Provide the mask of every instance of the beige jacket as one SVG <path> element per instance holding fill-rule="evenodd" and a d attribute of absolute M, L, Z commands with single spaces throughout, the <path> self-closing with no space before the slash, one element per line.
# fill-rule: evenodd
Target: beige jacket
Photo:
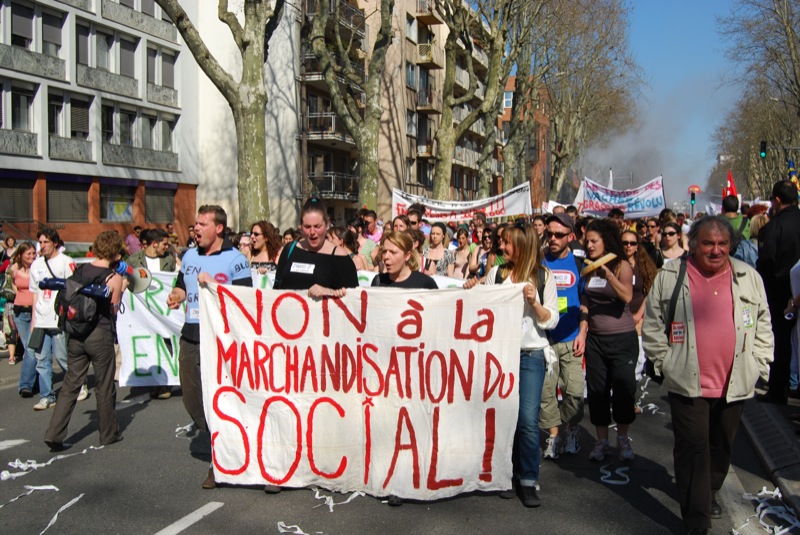
<path fill-rule="evenodd" d="M 664 384 L 670 392 L 689 397 L 701 397 L 699 366 L 696 351 L 696 338 L 692 304 L 689 295 L 689 285 L 688 274 L 684 279 L 673 320 L 685 325 L 685 342 L 670 345 L 665 330 L 670 300 L 677 280 L 680 262 L 667 263 L 657 275 L 647 300 L 642 337 L 645 355 L 653 362 L 656 372 L 664 377 Z M 734 320 L 736 332 L 736 351 L 726 397 L 727 402 L 731 402 L 752 397 L 758 376 L 767 381 L 769 373 L 769 365 L 773 358 L 773 336 L 765 291 L 761 277 L 753 268 L 741 261 L 731 258 L 734 311 Z"/>

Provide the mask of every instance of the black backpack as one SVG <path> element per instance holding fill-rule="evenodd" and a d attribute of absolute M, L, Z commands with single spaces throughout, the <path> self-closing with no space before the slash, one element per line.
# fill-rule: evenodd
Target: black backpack
<path fill-rule="evenodd" d="M 100 305 L 98 301 L 103 298 L 86 295 L 80 292 L 84 287 L 94 284 L 105 284 L 115 271 L 107 268 L 99 275 L 90 279 L 85 278 L 83 271 L 86 265 L 81 263 L 70 277 L 66 279 L 66 288 L 58 292 L 54 305 L 56 314 L 58 318 L 58 328 L 63 332 L 78 338 L 85 338 L 95 329 L 100 317 Z"/>

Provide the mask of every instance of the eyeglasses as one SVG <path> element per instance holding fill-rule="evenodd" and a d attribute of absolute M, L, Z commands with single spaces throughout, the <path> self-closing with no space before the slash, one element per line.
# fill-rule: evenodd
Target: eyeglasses
<path fill-rule="evenodd" d="M 263 233 L 260 233 L 252 232 L 251 235 L 252 236 L 258 237 L 263 236 Z"/>
<path fill-rule="evenodd" d="M 662 232 L 662 235 L 671 237 L 676 235 L 679 234 L 675 231 L 670 231 L 668 232 Z"/>
<path fill-rule="evenodd" d="M 552 232 L 548 231 L 545 233 L 548 238 L 553 237 L 557 239 L 562 239 L 570 235 L 569 234 L 569 233 L 556 232 Z"/>
<path fill-rule="evenodd" d="M 415 226 L 419 224 L 419 221 L 409 220 L 409 224 L 413 226 Z"/>
<path fill-rule="evenodd" d="M 636 241 L 622 241 L 623 246 L 629 246 L 633 247 L 634 246 L 638 246 L 638 242 Z"/>
<path fill-rule="evenodd" d="M 650 228 L 658 228 L 658 225 L 656 224 L 648 224 L 647 227 Z"/>

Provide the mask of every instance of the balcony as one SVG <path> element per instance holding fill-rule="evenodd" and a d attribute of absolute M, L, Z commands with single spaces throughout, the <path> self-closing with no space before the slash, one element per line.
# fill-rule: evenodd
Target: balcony
<path fill-rule="evenodd" d="M 102 147 L 102 160 L 104 164 L 108 165 L 146 169 L 170 171 L 179 172 L 179 160 L 177 154 L 169 152 L 157 151 L 125 145 L 112 144 L 103 142 Z"/>
<path fill-rule="evenodd" d="M 58 160 L 76 161 L 85 162 L 94 162 L 93 147 L 91 142 L 87 140 L 74 138 L 66 138 L 53 135 L 49 135 L 49 155 L 51 159 Z"/>
<path fill-rule="evenodd" d="M 456 65 L 455 78 L 455 86 L 463 90 L 463 94 L 469 91 L 470 81 L 469 71 Z M 477 86 L 474 95 L 475 98 L 483 100 L 485 93 L 485 84 L 479 80 L 477 80 Z"/>
<path fill-rule="evenodd" d="M 77 68 L 77 84 L 80 86 L 96 89 L 132 98 L 138 98 L 139 86 L 136 79 L 112 73 L 104 69 L 92 68 L 78 63 Z"/>
<path fill-rule="evenodd" d="M 179 43 L 177 38 L 178 32 L 176 26 L 171 23 L 160 19 L 156 19 L 150 16 L 110 0 L 102 0 L 101 6 L 103 18 L 174 43 Z"/>
<path fill-rule="evenodd" d="M 480 153 L 462 146 L 456 146 L 454 153 L 453 164 L 474 169 L 478 169 L 478 164 L 480 157 Z"/>
<path fill-rule="evenodd" d="M 496 126 L 495 127 L 495 141 L 496 145 L 505 146 L 507 142 L 505 130 Z"/>
<path fill-rule="evenodd" d="M 323 198 L 330 199 L 336 199 L 352 201 L 358 201 L 358 176 L 354 175 L 336 172 L 326 172 L 309 174 L 308 178 L 312 185 L 313 191 L 318 192 Z"/>
<path fill-rule="evenodd" d="M 416 16 L 418 20 L 428 25 L 436 25 L 443 24 L 443 20 L 435 11 L 435 0 L 417 0 L 417 5 Z"/>
<path fill-rule="evenodd" d="M 18 156 L 22 156 L 39 157 L 38 144 L 38 134 L 24 131 L 0 129 L 0 153 Z"/>
<path fill-rule="evenodd" d="M 431 87 L 423 88 L 417 91 L 417 110 L 419 113 L 434 114 L 440 114 L 441 112 L 442 98 L 438 91 Z"/>
<path fill-rule="evenodd" d="M 0 44 L 0 67 L 24 73 L 60 81 L 66 81 L 66 62 L 61 59 L 30 51 L 16 46 Z"/>
<path fill-rule="evenodd" d="M 417 59 L 417 64 L 430 69 L 440 69 L 444 68 L 444 50 L 432 43 L 421 43 L 417 45 L 418 50 Z"/>
<path fill-rule="evenodd" d="M 434 145 L 432 138 L 418 138 L 417 143 L 417 147 L 416 154 L 418 158 L 430 158 L 434 157 L 433 145 Z"/>
<path fill-rule="evenodd" d="M 362 39 L 366 39 L 366 29 L 364 11 L 348 4 L 343 0 L 307 0 L 306 8 L 308 17 L 312 18 L 319 13 L 319 7 L 320 3 L 328 6 L 328 14 L 334 16 L 340 25 L 356 34 Z"/>
<path fill-rule="evenodd" d="M 342 120 L 333 112 L 325 112 L 323 113 L 309 113 L 306 118 L 306 130 L 308 140 L 330 148 L 347 149 L 354 148 L 355 144 L 352 138 L 349 134 Z"/>
<path fill-rule="evenodd" d="M 504 176 L 504 162 L 494 159 L 493 159 L 491 164 L 492 176 Z"/>
<path fill-rule="evenodd" d="M 476 45 L 473 45 L 472 49 L 473 67 L 482 67 L 483 70 L 488 70 L 489 64 L 489 59 L 487 53 L 481 48 Z"/>
<path fill-rule="evenodd" d="M 324 92 L 328 93 L 329 89 L 326 82 L 319 62 L 314 54 L 306 54 L 304 58 L 304 72 L 303 79 L 307 84 Z M 363 87 L 367 79 L 367 76 L 363 66 L 349 60 L 346 60 L 358 81 L 350 80 L 352 86 Z M 348 81 L 342 73 L 338 77 L 338 81 L 344 86 L 348 86 Z"/>

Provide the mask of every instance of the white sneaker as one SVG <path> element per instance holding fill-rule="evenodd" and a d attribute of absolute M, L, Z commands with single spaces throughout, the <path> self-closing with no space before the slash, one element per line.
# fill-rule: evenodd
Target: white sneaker
<path fill-rule="evenodd" d="M 49 399 L 45 398 L 41 398 L 38 403 L 37 403 L 33 406 L 33 410 L 45 410 L 55 405 L 55 401 L 50 401 Z"/>
<path fill-rule="evenodd" d="M 606 454 L 610 453 L 610 449 L 608 441 L 605 439 L 597 440 L 593 449 L 589 455 L 589 460 L 596 461 L 602 461 L 605 457 Z"/>
<path fill-rule="evenodd" d="M 619 459 L 623 462 L 630 461 L 634 459 L 634 453 L 631 444 L 630 438 L 626 435 L 617 435 L 617 446 L 619 454 Z"/>
<path fill-rule="evenodd" d="M 573 454 L 577 454 L 581 449 L 581 445 L 578 437 L 579 433 L 579 428 L 576 426 L 572 427 L 567 425 L 566 432 L 566 438 L 564 450 L 566 453 Z"/>
<path fill-rule="evenodd" d="M 562 441 L 558 435 L 550 435 L 547 439 L 547 444 L 546 448 L 543 453 L 543 459 L 550 459 L 554 460 L 558 459 L 562 450 Z"/>
<path fill-rule="evenodd" d="M 77 401 L 82 401 L 86 400 L 89 396 L 89 392 L 88 387 L 85 383 L 81 388 L 81 389 L 77 397 Z"/>

